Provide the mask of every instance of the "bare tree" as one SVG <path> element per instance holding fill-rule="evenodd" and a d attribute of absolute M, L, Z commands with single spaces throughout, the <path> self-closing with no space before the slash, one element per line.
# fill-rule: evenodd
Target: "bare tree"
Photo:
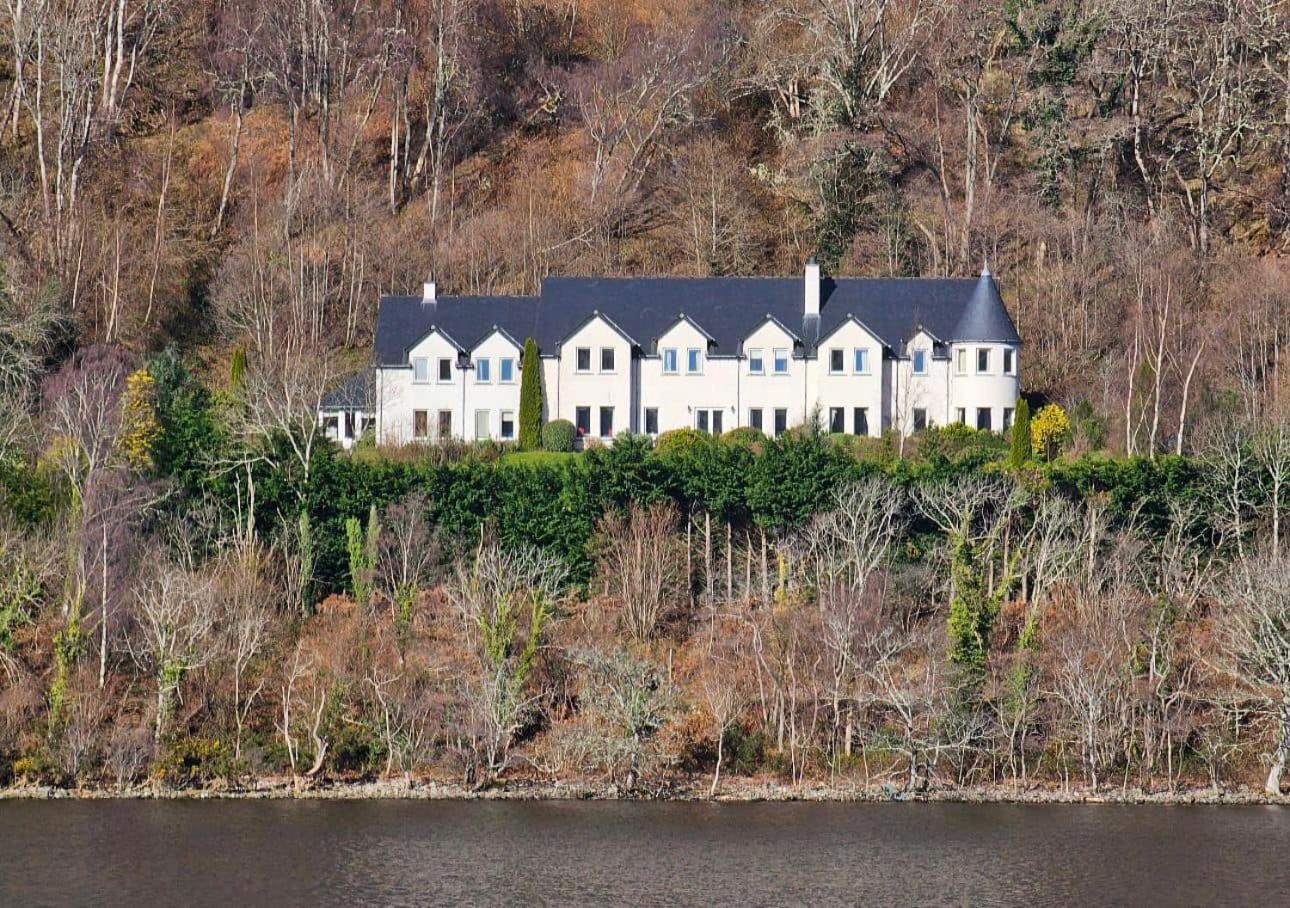
<path fill-rule="evenodd" d="M 658 502 L 648 506 L 632 505 L 626 516 L 612 511 L 602 519 L 599 530 L 602 541 L 597 568 L 599 584 L 621 605 L 623 620 L 629 632 L 640 641 L 653 635 L 659 624 L 684 597 L 686 584 L 684 544 L 677 534 L 679 516 L 672 502 Z"/>

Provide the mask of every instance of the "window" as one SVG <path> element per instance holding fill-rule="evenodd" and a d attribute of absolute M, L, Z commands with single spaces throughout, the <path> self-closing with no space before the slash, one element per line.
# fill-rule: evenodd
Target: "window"
<path fill-rule="evenodd" d="M 764 369 L 763 352 L 762 348 L 750 348 L 748 352 L 749 374 L 764 374 Z"/>
<path fill-rule="evenodd" d="M 452 410 L 440 410 L 438 413 L 438 437 L 441 439 L 446 439 L 452 436 Z"/>
<path fill-rule="evenodd" d="M 748 426 L 761 432 L 763 428 L 763 411 L 759 408 L 753 408 L 748 411 Z"/>
<path fill-rule="evenodd" d="M 658 435 L 658 412 L 657 408 L 646 408 L 644 412 L 644 421 L 645 433 L 651 435 Z"/>
<path fill-rule="evenodd" d="M 425 439 L 428 435 L 428 411 L 424 410 L 413 410 L 413 437 L 419 439 Z"/>
<path fill-rule="evenodd" d="M 830 433 L 843 433 L 845 430 L 845 410 L 841 407 L 829 407 L 829 429 Z"/>
<path fill-rule="evenodd" d="M 1003 418 L 1002 431 L 1006 432 L 1011 429 L 1013 422 L 1014 412 L 1013 408 L 1003 408 Z"/>
<path fill-rule="evenodd" d="M 613 373 L 615 370 L 615 348 L 601 348 L 601 354 L 600 371 L 603 373 Z"/>
<path fill-rule="evenodd" d="M 344 438 L 348 440 L 354 438 L 355 430 L 355 415 L 353 411 L 346 411 L 344 414 Z"/>
<path fill-rule="evenodd" d="M 614 408 L 612 407 L 603 406 L 599 408 L 599 420 L 600 436 L 604 438 L 609 438 L 613 436 Z"/>
<path fill-rule="evenodd" d="M 927 427 L 927 416 L 925 408 L 913 408 L 913 427 L 915 432 L 925 431 Z"/>
<path fill-rule="evenodd" d="M 500 420 L 500 437 L 505 440 L 512 440 L 515 436 L 515 428 L 514 415 L 513 411 L 501 411 Z"/>
<path fill-rule="evenodd" d="M 412 361 L 415 383 L 429 383 L 429 360 L 425 357 L 414 357 Z"/>
<path fill-rule="evenodd" d="M 787 409 L 781 408 L 777 408 L 774 412 L 774 434 L 777 436 L 781 435 L 787 430 Z"/>
<path fill-rule="evenodd" d="M 476 383 L 491 383 L 491 361 L 485 357 L 476 361 Z"/>
<path fill-rule="evenodd" d="M 913 374 L 918 375 L 924 375 L 927 373 L 926 350 L 915 350 L 912 355 L 913 367 Z"/>
<path fill-rule="evenodd" d="M 968 352 L 966 348 L 958 348 L 955 352 L 955 364 L 956 374 L 965 376 L 968 372 L 968 363 L 967 356 Z"/>
<path fill-rule="evenodd" d="M 829 374 L 839 374 L 843 372 L 844 368 L 844 351 L 841 349 L 831 349 L 829 352 Z"/>
<path fill-rule="evenodd" d="M 977 408 L 976 427 L 979 430 L 990 430 L 992 427 L 992 414 L 990 408 Z"/>
<path fill-rule="evenodd" d="M 865 348 L 856 348 L 853 352 L 853 370 L 855 374 L 869 374 L 869 351 Z"/>
<path fill-rule="evenodd" d="M 990 350 L 987 348 L 978 348 L 976 352 L 977 365 L 976 370 L 978 374 L 984 374 L 990 372 Z"/>
<path fill-rule="evenodd" d="M 966 424 L 966 408 L 960 407 L 956 409 L 956 422 L 960 424 Z"/>
<path fill-rule="evenodd" d="M 575 424 L 578 437 L 589 435 L 591 430 L 590 407 L 584 406 L 575 407 Z"/>
<path fill-rule="evenodd" d="M 662 356 L 663 370 L 664 374 L 676 374 L 678 371 L 678 365 L 677 350 L 674 348 L 665 348 L 662 352 Z"/>
<path fill-rule="evenodd" d="M 697 374 L 701 373 L 702 363 L 701 355 L 702 351 L 698 348 L 689 348 L 687 351 L 687 374 Z"/>
<path fill-rule="evenodd" d="M 339 420 L 337 416 L 333 415 L 324 417 L 323 424 L 325 432 L 329 438 L 336 438 L 339 430 Z"/>
<path fill-rule="evenodd" d="M 788 374 L 789 354 L 787 348 L 776 348 L 774 351 L 774 370 L 775 374 Z"/>
<path fill-rule="evenodd" d="M 1016 356 L 1015 351 L 1011 348 L 1005 348 L 1003 351 L 1003 372 L 1007 375 L 1014 375 L 1016 372 Z"/>
<path fill-rule="evenodd" d="M 591 371 L 591 352 L 590 348 L 582 347 L 576 348 L 576 360 L 575 367 L 577 372 L 584 373 Z"/>
<path fill-rule="evenodd" d="M 490 412 L 487 410 L 475 410 L 475 439 L 486 439 L 489 437 L 490 417 Z"/>
<path fill-rule="evenodd" d="M 858 436 L 868 436 L 869 430 L 867 408 L 861 407 L 855 407 L 853 413 L 853 433 Z"/>
<path fill-rule="evenodd" d="M 723 409 L 703 408 L 696 410 L 695 426 L 699 431 L 719 436 L 723 430 Z"/>
<path fill-rule="evenodd" d="M 513 383 L 515 379 L 514 376 L 514 359 L 510 358 L 503 358 L 499 360 L 499 381 L 503 383 Z"/>
<path fill-rule="evenodd" d="M 452 382 L 452 360 L 449 358 L 440 358 L 438 361 L 438 382 Z"/>

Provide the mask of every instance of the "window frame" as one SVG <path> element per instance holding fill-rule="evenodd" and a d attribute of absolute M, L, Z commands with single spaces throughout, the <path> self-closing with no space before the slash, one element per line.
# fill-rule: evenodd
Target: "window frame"
<path fill-rule="evenodd" d="M 430 358 L 426 356 L 413 357 L 411 362 L 413 369 L 413 384 L 430 384 Z M 420 377 L 418 376 L 419 366 L 422 373 Z"/>
<path fill-rule="evenodd" d="M 968 348 L 964 347 L 958 347 L 955 351 L 955 374 L 961 376 L 965 376 L 969 374 L 968 367 Z"/>
<path fill-rule="evenodd" d="M 452 373 L 453 365 L 453 361 L 451 357 L 439 357 L 437 369 L 437 382 L 441 384 L 449 384 L 453 383 L 453 377 Z M 445 378 L 445 369 L 447 376 Z"/>
<path fill-rule="evenodd" d="M 601 405 L 598 409 L 598 421 L 599 437 L 603 439 L 614 437 L 614 407 Z"/>
<path fill-rule="evenodd" d="M 867 375 L 871 374 L 870 356 L 870 349 L 866 347 L 855 347 L 852 352 L 852 360 L 853 374 L 860 375 Z"/>
<path fill-rule="evenodd" d="M 452 417 L 453 411 L 449 409 L 440 409 L 437 414 L 436 437 L 442 439 L 451 438 L 452 434 Z M 445 416 L 446 418 L 446 431 L 445 428 Z"/>
<path fill-rule="evenodd" d="M 515 411 L 511 410 L 501 410 L 499 413 L 499 439 L 507 441 L 514 440 L 516 436 L 515 415 Z M 510 430 L 507 432 L 507 425 L 509 420 Z"/>
<path fill-rule="evenodd" d="M 764 422 L 763 421 L 763 408 L 759 407 L 750 407 L 748 410 L 748 426 L 760 432 L 763 431 Z"/>
<path fill-rule="evenodd" d="M 591 435 L 591 408 L 588 404 L 587 406 L 575 406 L 574 422 L 575 428 L 575 433 L 577 437 L 585 437 Z M 585 425 L 582 417 L 585 412 Z"/>
<path fill-rule="evenodd" d="M 498 361 L 499 366 L 498 371 L 498 382 L 502 384 L 513 384 L 515 381 L 515 359 L 512 357 L 501 357 Z M 510 377 L 506 378 L 507 366 L 509 365 Z"/>
<path fill-rule="evenodd" d="M 829 355 L 828 374 L 833 375 L 840 375 L 845 373 L 845 350 L 842 348 L 830 348 Z"/>
<path fill-rule="evenodd" d="M 784 434 L 788 429 L 788 412 L 787 408 L 774 408 L 773 419 L 774 437 L 778 437 Z"/>
<path fill-rule="evenodd" d="M 429 425 L 428 410 L 420 409 L 413 409 L 413 440 L 425 440 L 429 438 Z"/>
<path fill-rule="evenodd" d="M 677 348 L 673 347 L 661 349 L 661 370 L 663 375 L 674 375 L 679 374 L 679 358 Z M 669 367 L 669 358 L 672 364 Z"/>
<path fill-rule="evenodd" d="M 600 350 L 600 370 L 601 374 L 616 374 L 616 348 L 612 347 L 602 347 Z M 609 359 L 609 365 L 607 369 L 605 364 L 607 354 Z"/>
<path fill-rule="evenodd" d="M 575 374 L 591 374 L 591 347 L 575 347 Z M 587 365 L 584 368 L 581 362 L 585 353 Z"/>
<path fill-rule="evenodd" d="M 760 347 L 748 349 L 747 354 L 749 374 L 756 375 L 765 375 L 765 365 L 763 352 L 764 348 Z"/>
<path fill-rule="evenodd" d="M 987 375 L 991 374 L 991 351 L 989 347 L 976 347 L 976 375 Z M 984 366 L 981 364 L 984 358 Z"/>
<path fill-rule="evenodd" d="M 773 370 L 775 375 L 788 375 L 790 370 L 791 358 L 791 354 L 788 348 L 773 348 Z M 781 360 L 784 365 L 783 369 L 780 368 Z"/>
<path fill-rule="evenodd" d="M 687 358 L 687 362 L 686 375 L 703 375 L 704 360 L 702 348 L 690 347 L 686 348 Z M 695 362 L 691 367 L 691 360 Z"/>
<path fill-rule="evenodd" d="M 1015 408 L 1009 407 L 1003 407 L 1003 413 L 1002 426 L 1001 431 L 1006 433 L 1011 430 L 1015 416 Z"/>
<path fill-rule="evenodd" d="M 840 406 L 832 406 L 828 408 L 828 428 L 830 434 L 844 434 L 846 418 L 845 408 Z"/>
<path fill-rule="evenodd" d="M 993 431 L 993 419 L 992 408 L 988 407 L 976 407 L 976 429 L 979 431 Z M 981 426 L 983 413 L 985 417 L 986 425 Z"/>
<path fill-rule="evenodd" d="M 853 408 L 853 435 L 861 437 L 869 437 L 868 407 L 863 407 L 857 406 Z M 861 430 L 863 424 L 863 432 Z"/>
<path fill-rule="evenodd" d="M 913 408 L 911 421 L 913 432 L 919 432 L 926 431 L 929 425 L 926 408 Z"/>
<path fill-rule="evenodd" d="M 653 436 L 658 435 L 658 407 L 648 407 L 644 409 L 643 418 L 643 425 L 645 434 Z"/>
<path fill-rule="evenodd" d="M 491 360 L 486 357 L 482 357 L 475 360 L 475 380 L 477 384 L 492 384 L 492 377 Z"/>
<path fill-rule="evenodd" d="M 960 424 L 966 426 L 966 419 L 967 407 L 956 407 L 956 421 Z"/>
<path fill-rule="evenodd" d="M 928 375 L 927 351 L 924 349 L 916 349 L 911 352 L 911 371 L 914 376 L 924 376 Z"/>
<path fill-rule="evenodd" d="M 1002 361 L 1004 375 L 1013 376 L 1017 375 L 1017 351 L 1011 347 L 1004 347 Z"/>

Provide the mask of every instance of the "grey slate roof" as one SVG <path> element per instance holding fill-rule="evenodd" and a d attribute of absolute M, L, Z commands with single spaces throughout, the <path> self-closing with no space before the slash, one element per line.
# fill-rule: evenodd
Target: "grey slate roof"
<path fill-rule="evenodd" d="M 322 397 L 321 410 L 370 410 L 374 408 L 375 390 L 374 371 L 369 368 L 354 374 Z"/>
<path fill-rule="evenodd" d="M 987 274 L 978 279 L 824 278 L 821 284 L 821 312 L 817 326 L 803 323 L 803 278 L 687 278 L 675 277 L 615 278 L 547 277 L 538 296 L 441 296 L 432 304 L 424 304 L 419 296 L 385 296 L 380 302 L 374 344 L 377 365 L 407 365 L 407 351 L 436 328 L 468 351 L 499 327 L 519 342 L 533 336 L 543 354 L 550 354 L 597 311 L 639 344 L 646 354 L 656 354 L 656 341 L 683 315 L 712 338 L 710 356 L 737 355 L 741 341 L 771 317 L 812 345 L 852 317 L 865 325 L 896 353 L 922 327 L 941 341 L 986 340 L 1020 343 L 991 276 Z M 959 338 L 960 328 L 970 335 Z"/>

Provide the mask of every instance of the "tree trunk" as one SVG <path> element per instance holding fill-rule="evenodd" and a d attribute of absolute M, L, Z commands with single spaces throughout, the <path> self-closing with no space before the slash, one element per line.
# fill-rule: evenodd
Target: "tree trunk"
<path fill-rule="evenodd" d="M 1279 795 L 1281 778 L 1290 753 L 1290 700 L 1286 700 L 1283 704 L 1281 720 L 1281 729 L 1280 742 L 1271 767 L 1265 786 L 1266 793 L 1270 795 Z"/>

